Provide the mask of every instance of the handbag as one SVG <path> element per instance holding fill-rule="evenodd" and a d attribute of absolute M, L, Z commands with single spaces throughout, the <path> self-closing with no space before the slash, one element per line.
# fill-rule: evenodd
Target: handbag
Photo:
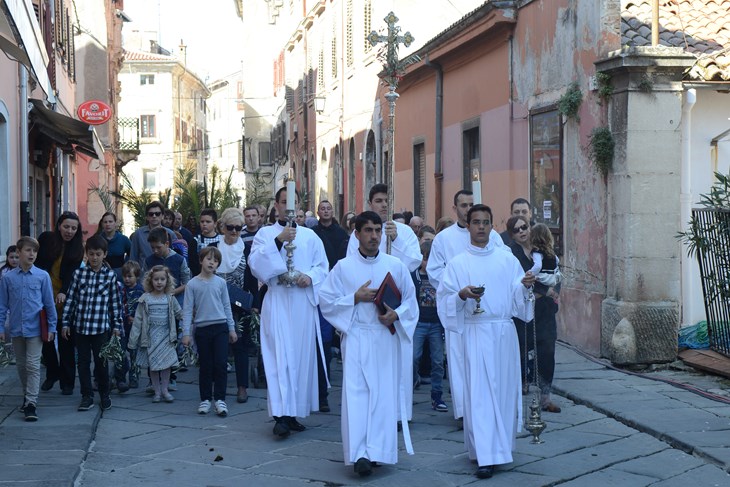
<path fill-rule="evenodd" d="M 237 286 L 227 283 L 229 298 L 232 307 L 236 307 L 245 311 L 249 311 L 252 307 L 253 303 L 253 294 Z"/>

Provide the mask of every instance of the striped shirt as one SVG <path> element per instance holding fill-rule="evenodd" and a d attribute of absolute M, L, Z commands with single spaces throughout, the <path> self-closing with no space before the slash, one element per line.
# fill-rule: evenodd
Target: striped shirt
<path fill-rule="evenodd" d="M 101 334 L 112 328 L 121 332 L 122 328 L 122 308 L 116 275 L 113 270 L 104 264 L 97 273 L 88 266 L 78 269 L 74 272 L 73 280 L 68 292 L 62 315 L 62 327 L 73 327 L 77 333 L 84 335 L 94 335 Z"/>

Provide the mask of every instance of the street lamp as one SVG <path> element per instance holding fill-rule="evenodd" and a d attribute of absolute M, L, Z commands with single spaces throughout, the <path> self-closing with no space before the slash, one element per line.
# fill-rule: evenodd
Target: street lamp
<path fill-rule="evenodd" d="M 315 96 L 313 99 L 314 103 L 314 107 L 315 111 L 319 114 L 322 114 L 325 108 L 325 106 L 326 98 L 322 96 Z"/>

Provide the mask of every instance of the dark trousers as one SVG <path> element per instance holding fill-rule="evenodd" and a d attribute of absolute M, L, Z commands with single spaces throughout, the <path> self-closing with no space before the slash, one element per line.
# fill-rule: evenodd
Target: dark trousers
<path fill-rule="evenodd" d="M 540 388 L 544 392 L 549 392 L 554 377 L 555 363 L 555 351 L 557 336 L 557 328 L 555 316 L 557 310 L 557 306 L 552 298 L 546 296 L 535 299 L 535 318 L 537 322 L 537 342 L 536 346 Z M 513 320 L 515 324 L 520 347 L 520 356 L 523 381 L 525 376 L 525 367 L 532 368 L 532 364 L 525 364 L 525 352 L 534 349 L 533 322 L 528 323 L 526 327 L 524 322 L 515 318 Z"/>
<path fill-rule="evenodd" d="M 68 340 L 58 335 L 58 351 L 53 342 L 43 342 L 42 354 L 43 360 L 46 367 L 46 380 L 54 382 L 59 380 L 61 389 L 67 388 L 73 389 L 75 385 L 76 370 L 75 349 L 75 333 L 72 329 Z"/>
<path fill-rule="evenodd" d="M 104 397 L 109 395 L 109 376 L 107 370 L 107 361 L 99 356 L 100 350 L 109 340 L 109 331 L 100 334 L 90 335 L 76 334 L 76 344 L 78 356 L 78 371 L 81 390 L 81 395 L 85 397 L 93 397 L 93 387 L 91 377 L 91 362 L 93 357 L 94 367 L 94 376 L 97 382 L 99 394 Z"/>
<path fill-rule="evenodd" d="M 243 328 L 242 334 L 238 336 L 238 340 L 231 347 L 234 360 L 237 387 L 243 387 L 248 388 L 249 384 L 249 352 L 251 343 L 250 334 L 250 329 L 247 322 Z M 234 319 L 237 323 L 245 315 L 241 312 L 233 312 Z"/>
<path fill-rule="evenodd" d="M 195 333 L 195 340 L 198 349 L 199 365 L 199 391 L 201 400 L 225 400 L 227 383 L 228 330 L 227 323 L 218 323 L 196 328 Z"/>
<path fill-rule="evenodd" d="M 323 342 L 324 355 L 326 364 L 323 365 L 321 356 L 318 346 L 316 352 L 318 372 L 319 401 L 322 402 L 327 400 L 328 394 L 327 383 L 325 375 L 325 367 L 326 365 L 327 377 L 331 377 L 330 372 L 330 364 L 332 357 L 332 341 L 327 342 Z"/>

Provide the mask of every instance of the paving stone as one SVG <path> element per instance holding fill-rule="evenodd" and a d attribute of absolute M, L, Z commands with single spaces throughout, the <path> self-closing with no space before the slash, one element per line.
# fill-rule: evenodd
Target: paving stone
<path fill-rule="evenodd" d="M 562 486 L 569 487 L 600 486 L 642 487 L 650 486 L 656 479 L 654 478 L 635 474 L 623 471 L 610 469 L 606 469 L 584 475 L 574 480 L 559 484 Z"/>
<path fill-rule="evenodd" d="M 666 479 L 679 475 L 703 465 L 701 460 L 678 450 L 668 449 L 658 453 L 634 459 L 613 466 L 610 468 L 643 476 L 652 477 L 656 479 Z"/>
<path fill-rule="evenodd" d="M 619 462 L 654 453 L 667 449 L 667 445 L 645 434 L 639 434 L 626 438 L 622 438 L 595 446 L 574 451 L 539 461 L 519 467 L 519 471 L 567 479 L 574 479 L 582 475 L 588 474 Z"/>
<path fill-rule="evenodd" d="M 679 475 L 653 484 L 652 487 L 684 487 L 691 486 L 714 487 L 725 487 L 730 485 L 730 475 L 718 467 L 710 465 L 704 465 Z"/>
<path fill-rule="evenodd" d="M 572 426 L 571 429 L 578 431 L 593 433 L 618 437 L 626 437 L 637 433 L 638 431 L 623 424 L 615 420 L 602 417 L 602 418 Z"/>

